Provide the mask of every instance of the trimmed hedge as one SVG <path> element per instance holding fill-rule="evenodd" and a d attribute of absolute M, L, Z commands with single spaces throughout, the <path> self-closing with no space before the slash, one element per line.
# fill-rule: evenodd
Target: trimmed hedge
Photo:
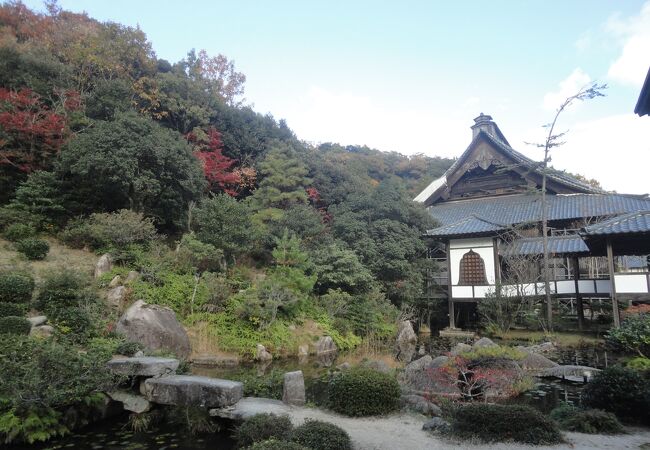
<path fill-rule="evenodd" d="M 255 415 L 245 420 L 235 431 L 234 437 L 240 447 L 245 447 L 253 445 L 255 443 L 275 439 L 282 441 L 289 440 L 293 426 L 288 416 L 280 416 L 273 414 L 264 413 Z"/>
<path fill-rule="evenodd" d="M 561 443 L 563 440 L 557 424 L 531 407 L 520 405 L 500 405 L 477 403 L 460 407 L 454 411 L 451 423 L 451 433 L 459 438 L 476 439 L 486 442 L 504 442 L 511 441 L 537 445 Z"/>
<path fill-rule="evenodd" d="M 31 323 L 24 317 L 10 316 L 0 318 L 0 334 L 29 335 L 31 328 Z"/>
<path fill-rule="evenodd" d="M 0 272 L 0 302 L 15 303 L 26 303 L 30 302 L 35 285 L 33 278 L 29 275 L 15 272 Z"/>
<path fill-rule="evenodd" d="M 16 223 L 8 226 L 7 227 L 4 232 L 4 237 L 8 240 L 13 242 L 17 242 L 24 239 L 30 238 L 36 235 L 36 229 L 30 225 L 20 223 Z"/>
<path fill-rule="evenodd" d="M 650 423 L 650 387 L 638 371 L 618 366 L 612 366 L 597 373 L 591 381 L 587 384 L 582 393 L 582 401 L 585 406 L 596 409 L 600 409 L 614 413 L 617 417 L 632 421 L 644 421 Z"/>
<path fill-rule="evenodd" d="M 19 304 L 3 302 L 0 302 L 0 318 L 4 317 L 13 316 L 23 316 L 25 313 L 24 308 Z"/>
<path fill-rule="evenodd" d="M 308 448 L 294 442 L 282 441 L 273 439 L 261 442 L 258 442 L 247 448 L 247 450 L 310 450 Z"/>
<path fill-rule="evenodd" d="M 568 417 L 560 423 L 561 428 L 570 431 L 592 434 L 619 434 L 624 432 L 623 427 L 614 414 L 604 411 L 596 409 L 590 409 L 588 410 L 580 410 Z"/>
<path fill-rule="evenodd" d="M 294 430 L 291 436 L 292 441 L 313 450 L 352 450 L 352 445 L 351 440 L 347 432 L 336 425 L 326 422 L 307 419 L 303 425 L 301 425 Z"/>
<path fill-rule="evenodd" d="M 16 244 L 16 248 L 18 252 L 22 254 L 29 260 L 42 260 L 46 257 L 49 252 L 50 248 L 49 243 L 45 240 L 33 238 L 28 238 L 20 241 Z"/>
<path fill-rule="evenodd" d="M 400 392 L 399 384 L 394 376 L 376 371 L 368 368 L 355 368 L 343 372 L 333 378 L 330 382 L 328 388 L 328 405 L 333 410 L 349 416 L 360 416 L 383 415 L 399 408 Z"/>

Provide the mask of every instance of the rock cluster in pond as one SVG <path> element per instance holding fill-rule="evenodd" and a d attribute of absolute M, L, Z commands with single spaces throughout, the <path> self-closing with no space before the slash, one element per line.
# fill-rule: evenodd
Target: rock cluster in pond
<path fill-rule="evenodd" d="M 188 357 L 191 350 L 189 338 L 186 331 L 177 319 L 173 310 L 161 306 L 148 304 L 140 299 L 128 308 L 119 320 L 116 327 L 116 332 L 125 336 L 127 340 L 139 343 L 149 350 L 167 350 L 184 359 Z"/>

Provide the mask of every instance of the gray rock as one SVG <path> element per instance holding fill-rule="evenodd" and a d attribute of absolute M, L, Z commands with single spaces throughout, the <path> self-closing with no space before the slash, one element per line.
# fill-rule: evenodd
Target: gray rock
<path fill-rule="evenodd" d="M 231 406 L 215 409 L 209 409 L 210 416 L 240 421 L 261 413 L 270 413 L 278 415 L 283 415 L 291 413 L 291 407 L 279 400 L 262 398 L 246 397 Z"/>
<path fill-rule="evenodd" d="M 337 366 L 337 369 L 341 371 L 349 370 L 352 367 L 350 363 L 349 362 L 345 362 Z"/>
<path fill-rule="evenodd" d="M 106 299 L 108 303 L 115 308 L 119 308 L 124 302 L 127 294 L 127 288 L 124 286 L 116 286 L 111 289 L 107 292 Z"/>
<path fill-rule="evenodd" d="M 147 399 L 152 402 L 165 405 L 190 406 L 214 408 L 220 408 L 233 405 L 243 397 L 243 384 L 239 382 L 199 376 L 175 375 L 166 377 L 152 378 L 145 380 L 145 391 Z"/>
<path fill-rule="evenodd" d="M 406 362 L 411 361 L 416 351 L 417 336 L 415 333 L 410 321 L 401 321 L 398 326 L 398 332 L 396 344 L 396 356 L 398 360 Z"/>
<path fill-rule="evenodd" d="M 472 345 L 472 348 L 479 348 L 494 347 L 498 347 L 498 345 L 496 344 L 490 339 L 486 337 L 482 337 Z"/>
<path fill-rule="evenodd" d="M 239 365 L 239 358 L 235 356 L 222 356 L 204 355 L 196 357 L 192 360 L 192 364 L 196 366 L 205 367 L 235 367 Z"/>
<path fill-rule="evenodd" d="M 403 391 L 420 394 L 426 393 L 439 394 L 458 394 L 456 387 L 441 383 L 435 375 L 443 360 L 438 358 L 436 364 L 437 367 L 433 367 L 433 360 L 429 354 L 419 359 L 410 363 L 405 368 L 399 379 Z"/>
<path fill-rule="evenodd" d="M 532 353 L 547 353 L 555 351 L 557 349 L 555 345 L 551 342 L 546 342 L 539 344 L 526 347 L 523 348 L 523 352 L 524 351 Z"/>
<path fill-rule="evenodd" d="M 284 374 L 283 393 L 282 401 L 287 404 L 299 406 L 303 406 L 306 401 L 305 388 L 303 372 L 299 370 L 300 371 L 289 372 Z"/>
<path fill-rule="evenodd" d="M 110 282 L 108 286 L 108 287 L 113 288 L 117 287 L 118 286 L 122 283 L 122 280 L 120 275 L 116 275 Z"/>
<path fill-rule="evenodd" d="M 388 364 L 383 361 L 375 360 L 370 360 L 372 361 L 367 361 L 362 364 L 364 367 L 372 369 L 379 372 L 386 373 L 391 373 L 392 369 L 388 366 Z"/>
<path fill-rule="evenodd" d="M 424 397 L 420 395 L 412 394 L 408 394 L 400 396 L 400 401 L 403 407 L 407 408 L 416 412 L 426 415 L 438 416 L 442 414 L 441 410 L 438 406 L 433 403 L 429 401 Z"/>
<path fill-rule="evenodd" d="M 113 266 L 112 263 L 112 259 L 110 254 L 103 254 L 99 259 L 96 264 L 94 272 L 94 277 L 97 278 L 101 277 L 104 274 L 111 271 Z"/>
<path fill-rule="evenodd" d="M 422 371 L 429 367 L 433 361 L 430 355 L 425 355 L 425 356 L 414 361 L 409 364 L 405 367 L 404 373 L 408 374 L 409 373 L 413 373 Z"/>
<path fill-rule="evenodd" d="M 163 349 L 171 351 L 181 358 L 187 358 L 191 351 L 189 338 L 185 330 L 176 318 L 176 314 L 171 309 L 156 305 L 150 305 L 139 299 L 126 311 L 117 323 L 116 332 L 123 335 L 130 341 L 137 342 L 150 350 L 159 350 Z"/>
<path fill-rule="evenodd" d="M 40 325 L 42 326 L 32 327 L 30 331 L 30 336 L 42 338 L 47 338 L 51 337 L 54 333 L 54 331 L 55 331 L 53 327 L 48 325 Z"/>
<path fill-rule="evenodd" d="M 257 344 L 256 351 L 256 360 L 263 362 L 270 361 L 274 358 L 273 357 L 271 353 L 267 351 L 267 350 L 264 345 L 260 344 Z"/>
<path fill-rule="evenodd" d="M 138 279 L 140 274 L 136 271 L 129 271 L 123 283 L 124 284 L 129 284 Z"/>
<path fill-rule="evenodd" d="M 336 345 L 333 340 L 330 336 L 321 336 L 315 345 L 317 355 L 320 355 L 332 353 L 336 353 L 337 349 Z"/>
<path fill-rule="evenodd" d="M 540 354 L 536 353 L 527 353 L 525 358 L 520 361 L 519 362 L 520 367 L 526 371 L 538 372 L 537 371 L 558 366 L 559 364 L 551 360 Z"/>
<path fill-rule="evenodd" d="M 429 420 L 423 425 L 422 429 L 426 431 L 443 432 L 449 430 L 450 426 L 448 422 L 443 419 L 439 417 L 434 417 Z"/>
<path fill-rule="evenodd" d="M 468 352 L 472 350 L 472 346 L 469 345 L 464 343 L 458 343 L 452 348 L 450 352 L 452 356 L 457 356 L 462 353 Z"/>
<path fill-rule="evenodd" d="M 298 350 L 298 356 L 308 356 L 309 352 L 309 345 L 307 344 L 303 345 L 299 345 Z"/>
<path fill-rule="evenodd" d="M 437 357 L 433 359 L 429 365 L 429 368 L 438 368 L 444 366 L 449 361 L 449 357 L 444 355 Z"/>
<path fill-rule="evenodd" d="M 147 399 L 143 397 L 129 392 L 123 391 L 116 391 L 112 392 L 108 392 L 108 396 L 115 401 L 121 402 L 125 410 L 140 414 L 146 412 L 150 410 L 152 405 Z"/>
<path fill-rule="evenodd" d="M 154 357 L 133 357 L 131 358 L 116 358 L 111 360 L 106 364 L 109 370 L 116 374 L 131 376 L 135 376 L 156 377 L 165 375 L 174 374 L 179 365 L 178 359 Z"/>
<path fill-rule="evenodd" d="M 36 327 L 42 325 L 44 325 L 47 321 L 47 317 L 43 315 L 39 316 L 36 316 L 27 318 L 27 319 L 30 323 L 32 327 Z"/>
<path fill-rule="evenodd" d="M 141 350 L 137 351 L 133 356 L 134 357 L 144 357 L 145 355 L 143 351 Z"/>

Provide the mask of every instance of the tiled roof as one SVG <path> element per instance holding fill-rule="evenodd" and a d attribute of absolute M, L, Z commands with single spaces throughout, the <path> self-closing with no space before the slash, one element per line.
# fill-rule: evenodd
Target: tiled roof
<path fill-rule="evenodd" d="M 548 237 L 548 248 L 550 254 L 567 254 L 588 253 L 589 249 L 581 237 L 577 235 L 572 236 Z M 543 253 L 543 237 L 537 237 L 535 238 L 525 238 L 516 240 L 507 245 L 500 247 L 500 253 L 504 256 L 527 255 L 539 255 Z"/>
<path fill-rule="evenodd" d="M 589 226 L 583 229 L 583 234 L 590 236 L 634 233 L 646 233 L 650 232 L 650 210 L 639 211 L 621 215 L 612 218 Z"/>
<path fill-rule="evenodd" d="M 487 221 L 473 215 L 471 215 L 455 223 L 446 225 L 432 230 L 427 231 L 427 235 L 432 236 L 453 236 L 489 234 L 493 234 L 498 231 L 506 229 L 505 227 L 499 224 Z"/>
<path fill-rule="evenodd" d="M 541 196 L 521 194 L 515 195 L 453 201 L 437 204 L 429 207 L 429 211 L 442 227 L 456 224 L 472 216 L 476 219 L 494 224 L 500 224 L 506 226 L 526 223 L 539 222 L 541 218 Z M 650 199 L 646 196 L 638 196 L 615 194 L 559 194 L 547 196 L 549 221 L 570 220 L 574 219 L 611 216 L 641 211 L 650 211 Z M 430 234 L 440 236 L 438 229 L 434 229 Z M 482 227 L 475 219 L 465 225 L 477 224 Z M 471 229 L 463 229 L 467 234 Z"/>

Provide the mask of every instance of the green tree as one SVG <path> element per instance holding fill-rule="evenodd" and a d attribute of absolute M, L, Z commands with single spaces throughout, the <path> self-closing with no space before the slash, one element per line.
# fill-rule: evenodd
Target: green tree
<path fill-rule="evenodd" d="M 313 252 L 314 270 L 317 277 L 317 281 L 316 285 L 318 292 L 322 294 L 331 290 L 335 290 L 339 289 L 349 293 L 359 293 L 368 289 L 373 280 L 372 275 L 368 269 L 361 264 L 358 257 L 354 251 L 343 248 L 336 243 L 318 249 Z"/>
<path fill-rule="evenodd" d="M 177 134 L 160 126 L 151 120 L 132 113 L 118 114 L 115 121 L 99 121 L 90 129 L 73 140 L 62 153 L 58 169 L 67 179 L 79 204 L 90 210 L 114 210 L 126 208 L 152 216 L 164 227 L 179 227 L 189 202 L 198 198 L 205 186 L 201 168 L 186 142 Z"/>

